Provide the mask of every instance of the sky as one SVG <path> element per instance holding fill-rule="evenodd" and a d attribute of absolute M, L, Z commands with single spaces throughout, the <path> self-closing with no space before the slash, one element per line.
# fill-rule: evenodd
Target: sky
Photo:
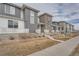
<path fill-rule="evenodd" d="M 43 13 L 48 13 L 52 15 L 53 16 L 52 21 L 65 21 L 69 23 L 73 24 L 76 30 L 79 30 L 79 4 L 77 3 L 26 3 L 26 5 L 36 9 L 40 11 L 38 14 L 39 15 Z"/>

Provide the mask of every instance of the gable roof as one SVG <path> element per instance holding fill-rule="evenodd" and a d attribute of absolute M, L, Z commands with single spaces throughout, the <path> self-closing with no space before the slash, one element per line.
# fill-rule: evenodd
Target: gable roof
<path fill-rule="evenodd" d="M 23 5 L 23 9 L 25 9 L 26 8 L 36 12 L 39 12 L 39 10 L 35 9 L 24 4 Z"/>
<path fill-rule="evenodd" d="M 1 3 L 4 4 L 9 5 L 15 7 L 22 9 L 20 8 L 23 8 L 15 4 L 11 3 Z"/>
<path fill-rule="evenodd" d="M 53 16 L 47 13 L 42 13 L 44 14 L 39 15 L 39 17 L 46 15 L 53 17 Z"/>

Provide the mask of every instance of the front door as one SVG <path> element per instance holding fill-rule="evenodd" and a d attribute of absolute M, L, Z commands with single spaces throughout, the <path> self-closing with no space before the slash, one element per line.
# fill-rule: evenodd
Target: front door
<path fill-rule="evenodd" d="M 41 33 L 44 33 L 45 26 L 43 25 L 41 25 Z"/>

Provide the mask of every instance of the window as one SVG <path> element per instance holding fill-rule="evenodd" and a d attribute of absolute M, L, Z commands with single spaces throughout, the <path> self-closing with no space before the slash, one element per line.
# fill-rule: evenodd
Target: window
<path fill-rule="evenodd" d="M 10 20 L 8 20 L 8 28 L 18 28 L 18 22 Z"/>
<path fill-rule="evenodd" d="M 63 30 L 64 30 L 63 26 L 62 29 Z"/>
<path fill-rule="evenodd" d="M 10 6 L 10 14 L 15 15 L 15 7 Z"/>
<path fill-rule="evenodd" d="M 9 6 L 10 5 L 5 5 L 5 12 L 6 14 L 10 14 L 15 15 L 15 7 Z"/>
<path fill-rule="evenodd" d="M 14 22 L 14 28 L 18 28 L 18 23 L 16 22 Z"/>
<path fill-rule="evenodd" d="M 12 20 L 8 20 L 8 28 L 13 28 L 13 21 Z"/>
<path fill-rule="evenodd" d="M 53 30 L 56 30 L 56 28 L 57 27 L 53 26 Z"/>
<path fill-rule="evenodd" d="M 5 12 L 6 14 L 10 14 L 10 10 L 8 5 L 5 5 Z"/>
<path fill-rule="evenodd" d="M 30 24 L 34 24 L 34 12 L 32 11 L 30 11 Z"/>

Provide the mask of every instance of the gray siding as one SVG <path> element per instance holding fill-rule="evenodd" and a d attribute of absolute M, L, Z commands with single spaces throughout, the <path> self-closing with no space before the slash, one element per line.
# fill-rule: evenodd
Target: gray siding
<path fill-rule="evenodd" d="M 24 12 L 24 16 L 25 28 L 29 28 L 29 32 L 31 32 L 32 33 L 36 31 L 37 27 L 37 21 L 38 23 L 37 18 L 38 17 L 36 11 L 34 14 L 35 18 L 34 19 L 35 24 L 30 24 L 30 11 L 32 10 L 28 9 L 25 9 Z"/>
<path fill-rule="evenodd" d="M 4 4 L 1 4 L 0 2 L 0 14 L 2 15 L 4 12 Z"/>
<path fill-rule="evenodd" d="M 5 6 L 6 4 L 7 8 L 6 10 L 10 12 L 10 6 L 11 5 L 7 4 L 0 3 L 0 15 L 9 16 L 16 17 L 20 18 L 21 16 L 21 9 L 16 7 L 15 8 L 15 15 L 13 15 L 9 13 L 5 13 Z M 14 6 L 13 5 L 13 7 L 14 7 Z"/>
<path fill-rule="evenodd" d="M 30 24 L 29 31 L 31 32 L 35 32 L 35 31 L 37 28 L 37 21 L 38 23 L 37 18 L 37 13 L 35 11 L 35 19 L 34 20 L 35 24 Z"/>
<path fill-rule="evenodd" d="M 21 9 L 17 8 L 15 8 L 15 16 L 20 18 L 21 16 Z"/>
<path fill-rule="evenodd" d="M 24 13 L 24 22 L 25 28 L 29 28 L 30 20 L 30 11 L 31 10 L 25 9 L 23 13 Z"/>

